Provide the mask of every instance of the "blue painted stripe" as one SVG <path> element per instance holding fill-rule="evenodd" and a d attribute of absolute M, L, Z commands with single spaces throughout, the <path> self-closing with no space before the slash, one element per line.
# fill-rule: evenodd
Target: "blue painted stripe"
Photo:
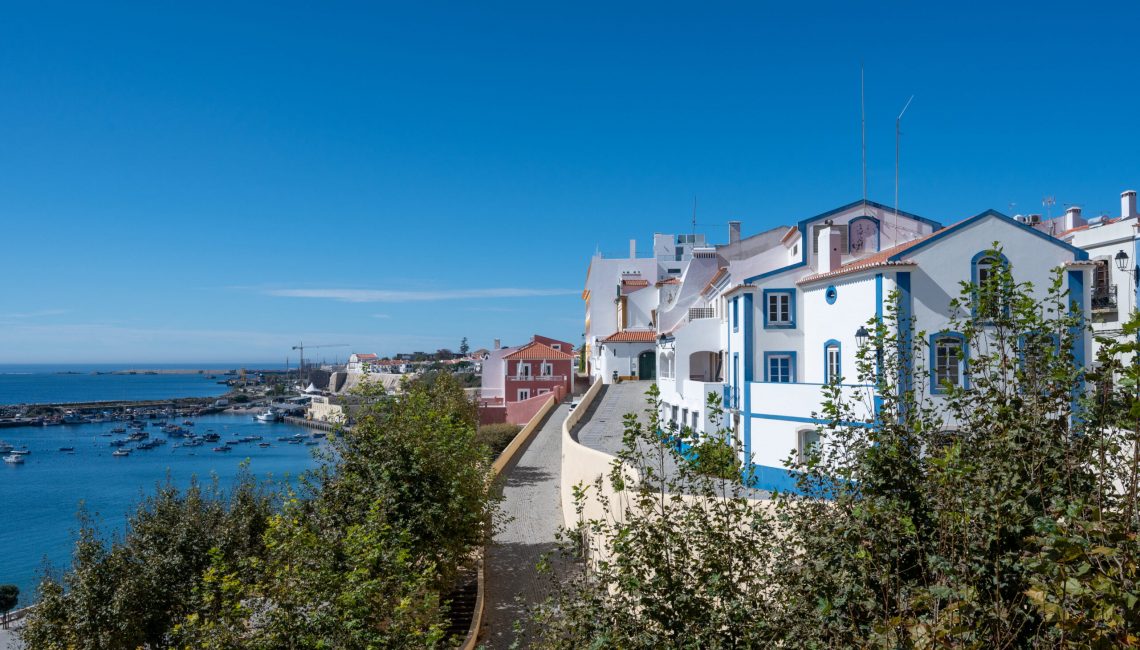
<path fill-rule="evenodd" d="M 1072 339 L 1072 353 L 1074 365 L 1080 370 L 1077 384 L 1073 387 L 1072 396 L 1072 408 L 1075 414 L 1079 406 L 1079 397 L 1085 392 L 1085 379 L 1084 375 L 1085 361 L 1085 345 L 1088 334 L 1085 327 L 1084 312 L 1084 303 L 1085 291 L 1084 272 L 1080 270 L 1069 270 L 1068 275 L 1068 286 L 1071 309 L 1080 314 L 1080 323 L 1069 328 Z"/>
<path fill-rule="evenodd" d="M 912 339 L 913 331 L 913 325 L 911 321 L 912 311 L 911 273 L 907 271 L 896 272 L 896 284 L 899 294 L 898 322 L 899 354 L 898 386 L 901 410 L 903 396 L 913 389 L 913 343 Z"/>
<path fill-rule="evenodd" d="M 748 415 L 752 418 L 767 420 L 804 423 L 813 424 L 832 424 L 832 420 L 818 418 L 761 413 L 755 413 L 749 412 Z M 866 428 L 871 426 L 869 423 L 856 421 L 840 421 L 836 424 L 843 426 Z"/>
<path fill-rule="evenodd" d="M 946 237 L 951 235 L 972 224 L 990 217 L 997 218 L 1066 250 L 1074 254 L 1076 260 L 1088 260 L 1088 253 L 1081 249 L 1017 221 L 995 210 L 991 209 L 941 230 L 924 240 L 890 257 L 890 261 L 899 261 L 905 256 L 910 256 L 916 251 L 931 245 Z"/>

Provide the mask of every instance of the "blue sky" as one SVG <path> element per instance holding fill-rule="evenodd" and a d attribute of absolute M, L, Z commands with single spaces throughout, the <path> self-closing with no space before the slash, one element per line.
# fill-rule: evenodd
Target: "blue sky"
<path fill-rule="evenodd" d="M 6 280 L 0 296 L 0 363 L 266 361 L 283 364 L 292 343 L 345 343 L 362 352 L 454 348 L 465 335 L 474 347 L 524 340 L 535 331 L 578 342 L 584 310 L 579 295 L 592 252 L 622 253 L 631 237 L 647 245 L 653 232 L 687 231 L 696 195 L 699 229 L 718 242 L 727 238 L 727 220 L 741 219 L 747 235 L 859 199 L 859 64 L 866 66 L 870 199 L 893 201 L 894 119 L 909 94 L 916 97 L 904 120 L 902 208 L 948 223 L 984 209 L 1040 213 L 1043 195 L 1084 206 L 1086 213 L 1117 212 L 1120 191 L 1140 185 L 1140 11 L 1135 4 L 1108 5 L 949 3 L 289 3 L 19 3 L 6 4 L 0 30 L 0 219 Z"/>

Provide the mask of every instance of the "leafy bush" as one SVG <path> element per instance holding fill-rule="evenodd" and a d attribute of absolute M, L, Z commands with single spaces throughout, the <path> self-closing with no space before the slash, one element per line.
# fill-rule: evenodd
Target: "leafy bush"
<path fill-rule="evenodd" d="M 521 430 L 520 426 L 509 423 L 499 423 L 480 426 L 477 431 L 475 439 L 479 443 L 486 446 L 492 459 L 496 458 L 507 446 Z"/>

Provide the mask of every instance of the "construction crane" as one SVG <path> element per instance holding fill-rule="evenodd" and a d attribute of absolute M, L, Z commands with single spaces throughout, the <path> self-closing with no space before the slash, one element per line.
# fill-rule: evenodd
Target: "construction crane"
<path fill-rule="evenodd" d="M 302 375 L 304 367 L 304 351 L 306 348 L 313 349 L 317 348 L 340 347 L 348 347 L 348 344 L 329 344 L 313 345 L 305 346 L 302 341 L 297 346 L 293 346 L 292 349 L 300 352 L 300 359 L 298 369 L 298 376 L 299 384 L 303 384 L 303 379 Z"/>

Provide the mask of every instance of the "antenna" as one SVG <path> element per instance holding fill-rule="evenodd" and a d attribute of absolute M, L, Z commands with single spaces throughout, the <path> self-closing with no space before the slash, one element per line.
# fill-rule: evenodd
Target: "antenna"
<path fill-rule="evenodd" d="M 901 134 L 901 120 L 915 96 L 911 95 L 896 120 L 896 158 L 895 181 L 895 201 L 894 212 L 895 220 L 894 227 L 897 235 L 898 226 L 899 184 L 899 157 Z"/>
<path fill-rule="evenodd" d="M 694 236 L 694 242 L 695 240 L 696 223 L 697 203 L 697 198 L 695 194 L 693 200 L 692 223 L 692 233 Z"/>
<path fill-rule="evenodd" d="M 1054 196 L 1045 196 L 1042 200 L 1042 205 L 1046 207 L 1047 219 L 1051 219 L 1051 210 L 1052 206 L 1056 203 Z"/>
<path fill-rule="evenodd" d="M 864 212 L 866 211 L 867 197 L 867 176 L 866 153 L 866 130 L 865 95 L 864 66 L 861 61 L 860 71 L 861 95 L 860 94 L 861 112 L 861 136 L 862 144 L 861 148 L 862 178 L 862 192 L 864 208 Z"/>

